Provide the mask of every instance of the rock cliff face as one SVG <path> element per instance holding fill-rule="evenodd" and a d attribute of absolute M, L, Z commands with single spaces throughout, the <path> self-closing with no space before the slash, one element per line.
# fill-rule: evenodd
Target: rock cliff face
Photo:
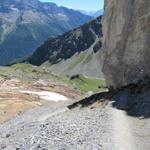
<path fill-rule="evenodd" d="M 150 0 L 105 0 L 105 11 L 103 21 L 103 35 L 104 33 L 103 42 L 103 49 L 101 55 L 101 61 L 103 68 L 103 72 L 107 81 L 108 86 L 114 88 L 114 89 L 119 88 L 143 80 L 150 78 Z"/>

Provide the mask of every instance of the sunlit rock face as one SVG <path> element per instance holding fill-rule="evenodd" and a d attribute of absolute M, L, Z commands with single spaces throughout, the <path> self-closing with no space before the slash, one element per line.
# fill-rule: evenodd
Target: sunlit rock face
<path fill-rule="evenodd" d="M 105 0 L 105 11 L 103 19 L 103 47 L 101 55 L 101 61 L 103 68 L 103 72 L 105 76 L 108 86 L 114 88 L 114 89 L 122 87 L 133 83 L 137 83 L 139 81 L 144 80 L 150 77 L 150 0 Z"/>

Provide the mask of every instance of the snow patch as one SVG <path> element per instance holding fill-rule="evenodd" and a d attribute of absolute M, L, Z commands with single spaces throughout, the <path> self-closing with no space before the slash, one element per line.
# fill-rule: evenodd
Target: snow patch
<path fill-rule="evenodd" d="M 21 93 L 34 94 L 39 96 L 40 98 L 45 100 L 58 102 L 61 101 L 65 101 L 70 100 L 68 98 L 60 94 L 54 92 L 42 91 L 38 92 L 32 91 L 20 91 Z"/>

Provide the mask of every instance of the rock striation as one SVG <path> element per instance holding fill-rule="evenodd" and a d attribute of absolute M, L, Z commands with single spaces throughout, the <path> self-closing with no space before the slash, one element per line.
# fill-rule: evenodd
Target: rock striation
<path fill-rule="evenodd" d="M 105 0 L 105 11 L 103 19 L 103 49 L 101 52 L 101 60 L 102 70 L 105 76 L 107 83 L 108 87 L 115 89 L 119 88 L 142 81 L 147 80 L 150 76 L 150 46 L 150 1 L 146 0 Z"/>

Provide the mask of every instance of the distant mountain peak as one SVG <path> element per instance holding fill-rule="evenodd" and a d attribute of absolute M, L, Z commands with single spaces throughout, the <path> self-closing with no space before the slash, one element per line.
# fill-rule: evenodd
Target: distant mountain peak
<path fill-rule="evenodd" d="M 94 17 L 102 16 L 104 12 L 104 11 L 105 10 L 101 9 L 96 11 L 91 11 L 79 10 L 77 10 L 83 14 Z"/>

